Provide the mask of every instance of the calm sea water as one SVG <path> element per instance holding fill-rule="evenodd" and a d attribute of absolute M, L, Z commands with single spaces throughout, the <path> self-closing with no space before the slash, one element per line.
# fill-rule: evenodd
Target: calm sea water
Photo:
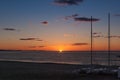
<path fill-rule="evenodd" d="M 15 61 L 30 62 L 46 63 L 50 62 L 51 63 L 58 63 L 73 64 L 90 64 L 90 52 L 63 52 L 59 53 L 61 52 L 44 51 L 0 51 L 0 60 L 11 61 Z M 96 64 L 107 65 L 108 61 L 108 52 L 102 51 L 104 52 L 93 52 L 93 64 Z M 120 52 L 116 52 L 118 51 L 114 52 L 111 52 L 111 65 L 120 65 Z"/>

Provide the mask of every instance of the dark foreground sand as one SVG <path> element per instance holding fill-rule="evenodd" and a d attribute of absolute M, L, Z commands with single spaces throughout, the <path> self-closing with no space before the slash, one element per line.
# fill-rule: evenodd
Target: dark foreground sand
<path fill-rule="evenodd" d="M 92 74 L 78 73 L 74 73 L 74 71 L 87 66 L 75 65 L 62 64 L 46 63 L 35 63 L 25 62 L 9 61 L 0 61 L 0 80 L 120 80 L 117 78 L 117 74 Z"/>

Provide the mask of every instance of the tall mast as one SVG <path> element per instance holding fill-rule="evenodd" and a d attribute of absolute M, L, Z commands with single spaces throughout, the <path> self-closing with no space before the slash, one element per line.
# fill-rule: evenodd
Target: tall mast
<path fill-rule="evenodd" d="M 111 57 L 110 50 L 111 49 L 110 42 L 110 37 L 111 39 L 110 32 L 110 13 L 108 13 L 108 66 L 110 67 L 111 58 L 110 60 Z"/>
<path fill-rule="evenodd" d="M 92 15 L 91 18 L 91 69 L 93 64 L 92 58 L 93 60 L 93 35 L 92 22 Z"/>

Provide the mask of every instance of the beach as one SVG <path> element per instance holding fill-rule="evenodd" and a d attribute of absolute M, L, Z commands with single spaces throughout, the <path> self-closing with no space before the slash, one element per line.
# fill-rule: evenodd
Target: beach
<path fill-rule="evenodd" d="M 118 80 L 117 75 L 118 74 L 89 74 L 77 72 L 77 70 L 81 70 L 79 69 L 84 68 L 88 66 L 89 65 L 80 65 L 66 64 L 50 63 L 40 63 L 26 62 L 10 61 L 0 61 L 0 80 Z"/>

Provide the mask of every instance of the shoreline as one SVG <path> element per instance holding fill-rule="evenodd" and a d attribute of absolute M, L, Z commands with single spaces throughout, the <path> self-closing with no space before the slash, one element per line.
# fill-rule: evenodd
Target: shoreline
<path fill-rule="evenodd" d="M 88 80 L 98 80 L 102 79 L 104 76 L 105 80 L 117 80 L 117 75 L 111 74 L 104 75 L 100 74 L 92 74 L 80 73 L 79 70 L 83 68 L 85 69 L 86 67 L 86 69 L 90 66 L 88 65 L 79 65 L 67 64 L 51 63 L 40 63 L 26 62 L 10 61 L 0 61 L 0 80 L 17 80 L 15 79 L 19 80 L 19 79 L 21 80 L 34 80 L 32 79 L 38 80 L 42 79 L 43 80 L 57 80 L 55 79 L 60 80 L 87 80 L 89 79 L 87 78 L 92 78 Z M 98 67 L 102 67 L 99 65 L 95 66 Z M 102 77 L 99 79 L 98 78 L 98 77 Z M 20 78 L 18 79 L 16 78 Z"/>

